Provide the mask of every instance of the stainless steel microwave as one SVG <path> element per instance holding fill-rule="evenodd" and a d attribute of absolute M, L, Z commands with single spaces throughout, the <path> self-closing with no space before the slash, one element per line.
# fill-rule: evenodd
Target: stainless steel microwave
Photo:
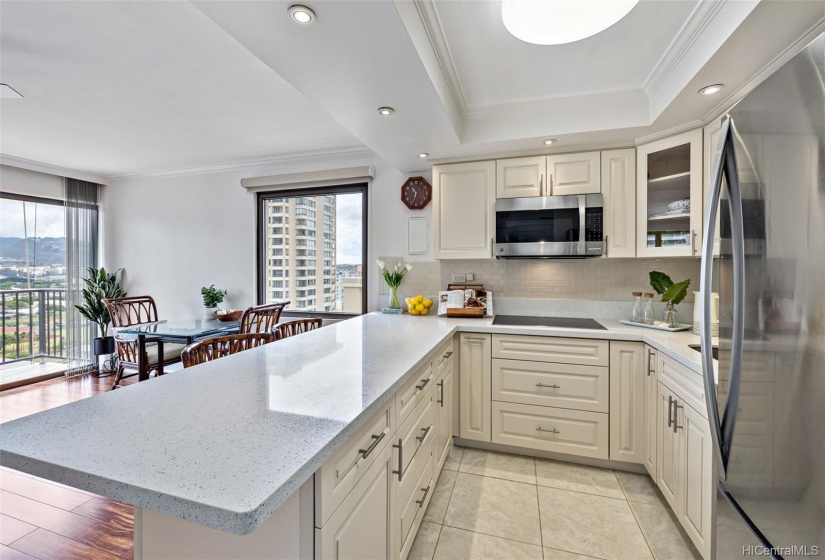
<path fill-rule="evenodd" d="M 494 253 L 497 258 L 580 258 L 601 256 L 604 250 L 603 235 L 603 198 L 601 194 L 588 194 L 500 199 L 496 201 L 496 232 Z"/>

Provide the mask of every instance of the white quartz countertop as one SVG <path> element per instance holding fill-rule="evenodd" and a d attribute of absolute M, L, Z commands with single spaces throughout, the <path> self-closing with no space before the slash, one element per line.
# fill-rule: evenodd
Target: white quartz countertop
<path fill-rule="evenodd" d="M 492 319 L 453 319 L 372 313 L 145 382 L 8 422 L 0 426 L 0 465 L 232 533 L 246 534 L 255 530 L 309 478 L 441 345 L 457 331 L 644 341 L 701 375 L 700 354 L 687 346 L 700 342 L 691 332 L 670 333 L 622 325 L 616 321 L 600 321 L 608 330 L 588 330 L 535 327 L 492 326 Z"/>

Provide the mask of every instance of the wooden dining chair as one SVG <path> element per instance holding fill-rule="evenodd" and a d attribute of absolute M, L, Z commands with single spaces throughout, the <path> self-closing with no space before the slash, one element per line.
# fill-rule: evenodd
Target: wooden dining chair
<path fill-rule="evenodd" d="M 155 302 L 151 296 L 133 296 L 129 297 L 106 299 L 101 300 L 109 311 L 112 325 L 115 330 L 114 335 L 118 360 L 116 374 L 112 389 L 119 388 L 119 384 L 122 379 L 138 375 L 138 342 L 135 337 L 117 334 L 119 328 L 157 322 L 158 316 Z M 158 371 L 158 364 L 162 362 L 164 366 L 180 362 L 180 355 L 185 345 L 179 344 L 151 342 L 146 344 L 145 361 L 149 373 Z M 135 372 L 128 375 L 123 375 L 127 369 Z"/>
<path fill-rule="evenodd" d="M 197 341 L 187 346 L 181 353 L 184 369 L 189 367 L 220 358 L 272 342 L 276 338 L 270 333 L 245 333 L 220 336 Z"/>
<path fill-rule="evenodd" d="M 280 340 L 292 336 L 314 330 L 321 327 L 323 320 L 319 318 L 309 318 L 307 319 L 299 319 L 277 324 L 273 327 L 271 332 L 274 334 L 276 340 Z"/>
<path fill-rule="evenodd" d="M 275 303 L 250 307 L 244 311 L 239 322 L 239 333 L 252 333 L 256 332 L 267 333 L 278 323 L 281 313 L 286 306 L 290 303 L 289 300 Z"/>

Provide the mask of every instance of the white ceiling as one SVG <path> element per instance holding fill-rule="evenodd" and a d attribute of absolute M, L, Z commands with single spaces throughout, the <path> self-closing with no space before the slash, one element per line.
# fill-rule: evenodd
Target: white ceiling
<path fill-rule="evenodd" d="M 26 97 L 0 102 L 0 153 L 109 176 L 251 163 L 300 153 L 344 151 L 366 147 L 405 173 L 428 166 L 415 154 L 426 150 L 437 161 L 505 154 L 547 152 L 540 139 L 556 137 L 555 152 L 632 145 L 635 139 L 700 125 L 743 95 L 749 82 L 813 29 L 825 27 L 825 2 L 782 0 L 644 0 L 623 20 L 599 35 L 571 44 L 543 47 L 521 43 L 503 30 L 499 0 L 460 1 L 444 0 L 305 0 L 319 16 L 312 26 L 297 26 L 288 17 L 289 0 L 164 2 L 35 2 L 4 0 L 0 3 L 0 78 Z M 723 93 L 710 97 L 696 95 L 699 86 L 725 82 Z M 397 109 L 391 117 L 380 117 L 375 110 L 386 104 Z"/>
<path fill-rule="evenodd" d="M 654 70 L 699 4 L 698 0 L 687 0 L 676 2 L 642 1 L 622 20 L 597 35 L 568 44 L 544 46 L 526 43 L 512 36 L 503 25 L 500 0 L 480 2 L 459 2 L 451 0 L 435 0 L 434 6 L 440 28 L 446 40 L 449 55 L 455 68 L 466 107 L 470 111 L 489 110 L 516 103 L 574 97 L 586 94 L 642 90 Z"/>
<path fill-rule="evenodd" d="M 187 2 L 32 2 L 3 0 L 0 4 L 0 82 L 8 83 L 23 95 L 24 99 L 3 99 L 0 103 L 0 153 L 94 173 L 104 176 L 229 164 L 266 158 L 278 154 L 354 146 L 360 142 Z"/>

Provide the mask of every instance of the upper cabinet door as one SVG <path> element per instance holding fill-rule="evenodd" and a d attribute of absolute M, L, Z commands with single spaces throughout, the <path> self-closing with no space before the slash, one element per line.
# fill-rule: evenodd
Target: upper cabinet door
<path fill-rule="evenodd" d="M 496 166 L 495 161 L 476 162 L 433 166 L 433 237 L 434 259 L 487 259 L 492 258 L 495 230 L 495 194 Z"/>
<path fill-rule="evenodd" d="M 496 161 L 496 198 L 510 198 L 544 196 L 550 194 L 547 187 L 546 176 L 546 166 L 547 158 L 543 156 L 533 157 L 502 159 Z"/>
<path fill-rule="evenodd" d="M 685 256 L 699 256 L 701 252 L 704 203 L 702 183 L 703 137 L 702 128 L 637 147 L 637 233 L 636 254 L 640 257 Z"/>
<path fill-rule="evenodd" d="M 605 151 L 601 151 L 601 166 L 602 190 L 604 203 L 603 226 L 606 257 L 636 257 L 636 157 L 635 148 Z"/>
<path fill-rule="evenodd" d="M 547 156 L 547 180 L 550 186 L 549 191 L 545 189 L 546 194 L 553 195 L 568 195 L 601 193 L 601 168 L 600 151 L 582 153 L 555 155 Z"/>

